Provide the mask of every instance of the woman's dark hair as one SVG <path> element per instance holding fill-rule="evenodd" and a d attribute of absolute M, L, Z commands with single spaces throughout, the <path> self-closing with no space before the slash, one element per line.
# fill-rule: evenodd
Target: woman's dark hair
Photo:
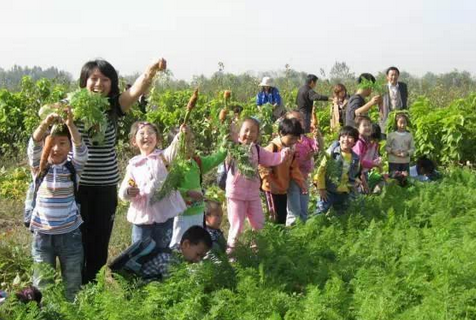
<path fill-rule="evenodd" d="M 333 89 L 333 93 L 334 97 L 337 97 L 340 92 L 344 92 L 347 93 L 347 89 L 346 88 L 343 84 L 339 83 L 335 85 Z"/>
<path fill-rule="evenodd" d="M 182 244 L 185 240 L 188 240 L 191 244 L 196 245 L 200 245 L 198 244 L 203 243 L 209 250 L 213 245 L 211 237 L 208 231 L 202 227 L 200 226 L 195 225 L 195 226 L 190 227 L 183 235 L 180 243 Z"/>
<path fill-rule="evenodd" d="M 104 60 L 99 60 L 95 60 L 89 61 L 83 65 L 80 76 L 79 83 L 80 88 L 85 88 L 87 83 L 88 79 L 96 68 L 105 76 L 111 80 L 111 89 L 109 93 L 108 97 L 113 97 L 119 95 L 119 83 L 117 71 L 115 69 L 110 63 Z"/>
<path fill-rule="evenodd" d="M 364 79 L 369 80 L 367 81 L 372 81 L 374 84 L 376 81 L 376 80 L 374 76 L 372 74 L 368 73 L 362 73 L 358 78 L 357 82 L 358 82 L 359 85 L 363 80 Z"/>
<path fill-rule="evenodd" d="M 279 134 L 283 136 L 290 135 L 297 136 L 297 137 L 301 136 L 304 132 L 300 122 L 295 118 L 285 118 L 280 121 L 278 129 Z"/>
<path fill-rule="evenodd" d="M 379 141 L 382 139 L 382 135 L 380 125 L 376 123 L 372 123 L 372 132 L 369 139 Z"/>
<path fill-rule="evenodd" d="M 309 74 L 308 76 L 307 74 L 306 80 L 306 84 L 308 84 L 308 85 L 312 83 L 313 82 L 317 82 L 318 78 L 317 76 L 313 74 Z"/>
<path fill-rule="evenodd" d="M 341 128 L 339 132 L 339 138 L 343 136 L 349 136 L 353 137 L 355 141 L 357 141 L 359 137 L 359 133 L 357 129 L 351 126 L 345 126 Z"/>
<path fill-rule="evenodd" d="M 392 70 L 397 72 L 398 75 L 400 75 L 400 72 L 398 68 L 393 66 L 391 67 L 389 67 L 386 71 L 386 75 L 388 75 L 391 70 L 392 72 Z"/>

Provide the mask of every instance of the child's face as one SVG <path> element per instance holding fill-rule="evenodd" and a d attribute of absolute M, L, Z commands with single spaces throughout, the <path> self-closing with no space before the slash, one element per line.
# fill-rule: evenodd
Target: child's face
<path fill-rule="evenodd" d="M 353 136 L 349 135 L 341 135 L 339 139 L 341 150 L 345 152 L 350 152 L 350 151 L 355 144 L 355 140 Z"/>
<path fill-rule="evenodd" d="M 157 134 L 154 129 L 154 128 L 149 125 L 141 125 L 135 136 L 134 144 L 139 148 L 140 152 L 144 155 L 148 155 L 156 149 L 157 143 L 158 137 L 157 139 Z"/>
<path fill-rule="evenodd" d="M 359 134 L 365 137 L 370 137 L 372 130 L 371 122 L 367 120 L 362 120 L 364 121 L 361 121 L 358 128 Z"/>
<path fill-rule="evenodd" d="M 59 164 L 65 161 L 71 149 L 71 143 L 68 137 L 66 136 L 54 136 L 53 139 L 53 146 L 50 152 L 49 157 L 48 159 L 50 163 L 55 164 Z"/>
<path fill-rule="evenodd" d="M 387 76 L 387 81 L 393 85 L 396 85 L 398 82 L 399 75 L 397 71 L 395 70 L 390 70 Z"/>
<path fill-rule="evenodd" d="M 221 209 L 221 207 L 218 207 L 211 210 L 210 210 L 209 214 L 206 215 L 206 225 L 211 228 L 215 229 L 219 229 L 221 225 L 222 221 L 223 213 Z"/>
<path fill-rule="evenodd" d="M 204 242 L 200 242 L 197 244 L 193 244 L 188 240 L 184 240 L 182 244 L 180 245 L 183 256 L 186 261 L 192 263 L 196 263 L 201 261 L 209 250 L 209 249 L 205 244 Z"/>
<path fill-rule="evenodd" d="M 284 147 L 293 147 L 298 141 L 300 137 L 293 135 L 289 134 L 287 135 L 283 135 L 285 136 L 280 135 L 280 140 Z"/>
<path fill-rule="evenodd" d="M 245 121 L 242 125 L 239 134 L 239 141 L 243 144 L 250 144 L 256 142 L 259 133 L 256 124 L 251 121 Z"/>
<path fill-rule="evenodd" d="M 104 96 L 108 96 L 111 90 L 111 81 L 109 78 L 102 74 L 98 68 L 96 68 L 91 74 L 88 78 L 86 84 L 87 91 L 99 93 Z"/>
<path fill-rule="evenodd" d="M 398 117 L 397 124 L 397 129 L 400 131 L 405 131 L 407 126 L 407 121 L 404 117 L 400 117 L 399 119 Z"/>

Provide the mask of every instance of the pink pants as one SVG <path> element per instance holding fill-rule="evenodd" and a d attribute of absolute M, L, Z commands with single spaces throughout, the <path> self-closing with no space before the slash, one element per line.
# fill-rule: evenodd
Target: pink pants
<path fill-rule="evenodd" d="M 238 237 L 243 231 L 245 221 L 245 217 L 247 217 L 251 226 L 252 230 L 258 230 L 263 228 L 264 224 L 264 218 L 262 206 L 260 199 L 248 201 L 239 200 L 230 198 L 227 198 L 227 204 L 228 218 L 230 226 L 228 234 L 228 242 L 227 240 L 228 247 L 233 248 L 235 245 Z"/>

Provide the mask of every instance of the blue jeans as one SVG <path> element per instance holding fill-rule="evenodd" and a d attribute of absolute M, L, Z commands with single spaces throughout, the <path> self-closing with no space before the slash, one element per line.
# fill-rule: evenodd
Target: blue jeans
<path fill-rule="evenodd" d="M 317 204 L 316 214 L 323 214 L 327 213 L 330 208 L 333 207 L 337 214 L 343 214 L 350 204 L 350 193 L 341 193 L 331 192 L 327 191 L 327 201 L 320 199 Z"/>
<path fill-rule="evenodd" d="M 289 226 L 295 223 L 296 220 L 299 219 L 303 222 L 307 221 L 308 214 L 309 194 L 302 194 L 301 188 L 298 185 L 294 180 L 291 180 L 287 193 L 287 214 L 286 225 Z"/>
<path fill-rule="evenodd" d="M 172 237 L 173 228 L 173 224 L 174 218 L 171 218 L 166 221 L 162 223 L 157 223 L 145 225 L 139 225 L 133 224 L 132 231 L 132 243 L 149 238 L 153 239 L 159 248 L 168 248 Z"/>
<path fill-rule="evenodd" d="M 56 257 L 60 262 L 61 272 L 65 289 L 65 295 L 68 300 L 72 301 L 79 290 L 82 282 L 81 276 L 84 256 L 81 231 L 78 227 L 77 229 L 65 234 L 53 235 L 43 234 L 37 231 L 33 234 L 32 249 L 32 255 L 34 263 L 44 263 L 56 270 Z M 33 280 L 33 285 L 39 288 L 40 290 L 53 283 L 53 279 L 48 279 L 47 274 L 41 267 L 36 266 L 34 269 Z"/>

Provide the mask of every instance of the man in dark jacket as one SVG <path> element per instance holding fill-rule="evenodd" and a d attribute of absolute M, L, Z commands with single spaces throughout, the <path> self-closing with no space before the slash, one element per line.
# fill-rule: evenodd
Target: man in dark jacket
<path fill-rule="evenodd" d="M 316 86 L 318 77 L 312 74 L 309 74 L 306 79 L 306 84 L 301 87 L 298 92 L 296 101 L 298 108 L 304 116 L 304 126 L 305 133 L 310 132 L 311 114 L 314 101 L 329 101 L 329 97 L 319 94 L 313 90 Z"/>

